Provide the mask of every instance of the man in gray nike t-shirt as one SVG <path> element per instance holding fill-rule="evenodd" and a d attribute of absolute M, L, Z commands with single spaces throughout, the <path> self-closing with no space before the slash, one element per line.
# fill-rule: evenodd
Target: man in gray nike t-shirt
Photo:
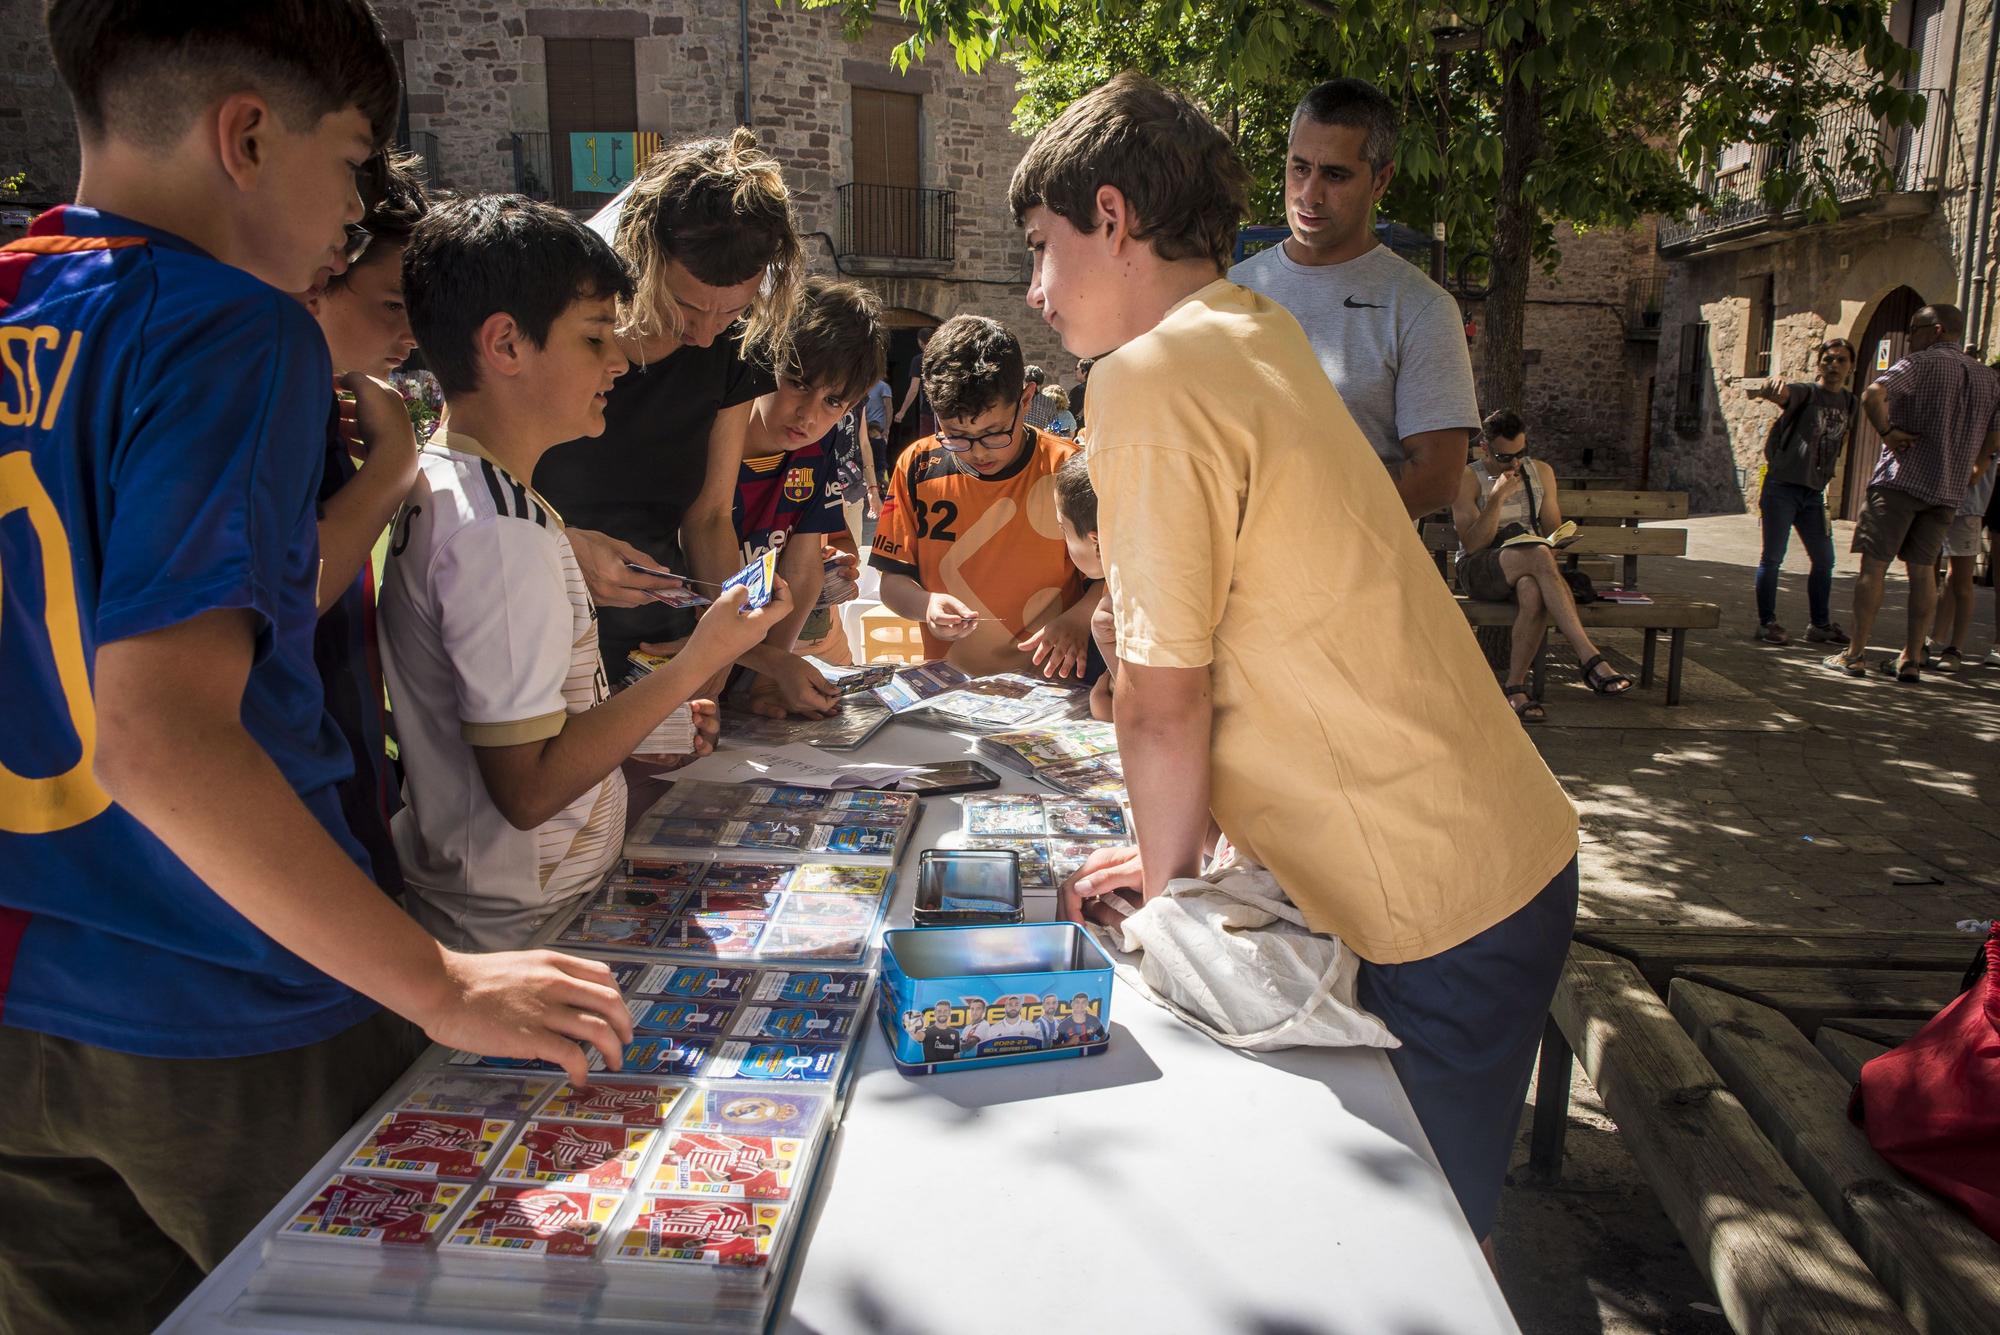
<path fill-rule="evenodd" d="M 1288 148 L 1285 191 L 1290 237 L 1230 269 L 1229 278 L 1284 305 L 1300 322 L 1326 371 L 1363 433 L 1391 471 L 1409 514 L 1417 518 L 1450 503 L 1467 461 L 1469 435 L 1479 421 L 1468 347 L 1457 302 L 1424 273 L 1378 242 L 1373 229 L 1373 210 L 1390 183 L 1398 124 L 1394 107 L 1378 89 L 1358 79 L 1336 79 L 1311 89 L 1295 111 Z"/>

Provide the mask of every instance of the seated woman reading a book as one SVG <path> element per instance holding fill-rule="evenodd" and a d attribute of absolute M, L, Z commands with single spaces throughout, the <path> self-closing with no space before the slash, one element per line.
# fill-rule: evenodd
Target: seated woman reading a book
<path fill-rule="evenodd" d="M 1517 602 L 1505 692 L 1517 714 L 1526 724 L 1544 721 L 1547 712 L 1532 696 L 1525 680 L 1551 621 L 1578 653 L 1582 680 L 1599 694 L 1616 695 L 1629 691 L 1634 683 L 1607 662 L 1582 627 L 1572 593 L 1554 553 L 1574 537 L 1575 525 L 1562 522 L 1553 468 L 1529 457 L 1525 425 L 1517 412 L 1500 409 L 1484 419 L 1478 460 L 1465 469 L 1451 510 L 1461 543 L 1455 576 L 1462 592 L 1476 600 Z"/>

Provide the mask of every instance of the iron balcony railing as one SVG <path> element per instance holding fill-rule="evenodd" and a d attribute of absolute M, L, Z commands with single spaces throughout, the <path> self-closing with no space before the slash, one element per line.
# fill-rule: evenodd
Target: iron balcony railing
<path fill-rule="evenodd" d="M 1684 246 L 1718 234 L 1748 229 L 1796 211 L 1793 206 L 1776 207 L 1763 197 L 1765 181 L 1786 168 L 1817 174 L 1822 162 L 1832 175 L 1834 200 L 1845 206 L 1884 194 L 1937 191 L 1942 181 L 1951 107 L 1944 89 L 1923 89 L 1926 111 L 1923 124 L 1889 129 L 1862 104 L 1831 110 L 1808 137 L 1785 144 L 1739 145 L 1725 153 L 1719 165 L 1704 177 L 1703 186 L 1714 202 L 1689 217 L 1661 222 L 1657 242 L 1662 250 Z M 1868 160 L 1864 165 L 1848 161 L 1850 137 Z"/>
<path fill-rule="evenodd" d="M 421 172 L 427 186 L 435 187 L 445 184 L 442 161 L 436 136 L 428 131 L 413 131 L 402 135 L 398 148 L 421 159 Z"/>
<path fill-rule="evenodd" d="M 837 187 L 841 257 L 895 259 L 950 263 L 954 258 L 956 210 L 955 192 L 950 190 L 849 183 Z"/>
<path fill-rule="evenodd" d="M 514 132 L 511 136 L 514 191 L 534 199 L 548 202 L 553 198 L 555 187 L 550 151 L 550 135 L 546 132 Z"/>
<path fill-rule="evenodd" d="M 1661 329 L 1665 279 L 1663 275 L 1632 280 L 1628 290 L 1625 315 L 1627 337 L 1637 339 L 1658 339 Z"/>

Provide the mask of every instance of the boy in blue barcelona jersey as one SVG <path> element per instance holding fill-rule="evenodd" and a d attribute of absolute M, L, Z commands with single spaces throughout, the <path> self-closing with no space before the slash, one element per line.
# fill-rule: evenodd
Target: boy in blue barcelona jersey
<path fill-rule="evenodd" d="M 793 612 L 744 663 L 759 673 L 751 694 L 753 710 L 771 716 L 827 717 L 839 708 L 839 696 L 823 676 L 793 650 L 820 594 L 827 537 L 847 527 L 833 450 L 837 432 L 879 373 L 887 348 L 878 299 L 857 284 L 808 278 L 799 307 L 782 342 L 789 349 L 785 365 L 773 368 L 778 388 L 755 399 L 746 432 L 733 507 L 733 520 L 744 563 L 774 548 L 780 551 L 779 571 L 792 590 Z M 804 634 L 808 642 L 825 637 L 824 629 Z"/>
<path fill-rule="evenodd" d="M 583 1080 L 588 1041 L 615 1066 L 631 1025 L 606 967 L 545 952 L 475 957 L 444 951 L 378 891 L 341 819 L 335 788 L 351 768 L 312 667 L 317 562 L 315 503 L 332 392 L 326 343 L 295 295 L 340 265 L 361 206 L 354 173 L 386 139 L 396 116 L 398 70 L 364 0 L 52 0 L 46 16 L 55 65 L 75 105 L 83 146 L 79 203 L 44 215 L 0 256 L 0 671 L 12 708 L 0 745 L 0 1212 L 0 1330 L 150 1330 L 343 1132 L 408 1060 L 413 1033 L 383 1005 L 447 1043 L 501 1056 L 548 1058 Z"/>

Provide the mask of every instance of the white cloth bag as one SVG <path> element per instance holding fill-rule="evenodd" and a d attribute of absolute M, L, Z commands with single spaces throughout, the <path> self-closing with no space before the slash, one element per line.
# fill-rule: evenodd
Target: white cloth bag
<path fill-rule="evenodd" d="M 1313 933 L 1266 868 L 1239 862 L 1209 871 L 1209 879 L 1179 879 L 1113 929 L 1100 929 L 1117 951 L 1140 955 L 1136 966 L 1122 959 L 1113 963 L 1121 980 L 1202 1033 L 1227 1046 L 1261 1052 L 1297 1046 L 1400 1046 L 1384 1024 L 1354 1002 L 1360 958 L 1333 936 Z"/>

